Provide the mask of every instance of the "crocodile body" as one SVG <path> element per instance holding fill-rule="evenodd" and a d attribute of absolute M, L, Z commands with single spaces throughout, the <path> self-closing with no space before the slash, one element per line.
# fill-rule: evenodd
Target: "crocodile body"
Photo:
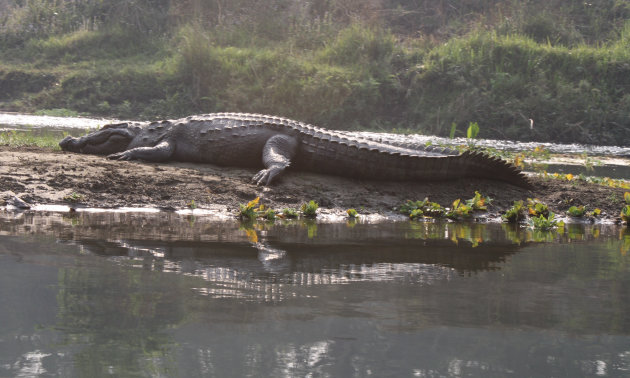
<path fill-rule="evenodd" d="M 469 151 L 462 153 L 449 149 L 406 143 L 383 142 L 375 138 L 356 137 L 348 133 L 329 130 L 288 119 L 261 115 L 236 113 L 218 113 L 188 117 L 177 120 L 154 122 L 130 122 L 108 125 L 99 130 L 79 138 L 67 137 L 59 143 L 64 151 L 106 155 L 111 159 L 128 160 L 200 162 L 225 166 L 258 167 L 263 168 L 254 177 L 255 183 L 268 185 L 288 168 L 348 177 L 396 181 L 433 181 L 472 177 L 486 178 L 504 181 L 527 188 L 530 184 L 518 168 L 500 159 Z"/>

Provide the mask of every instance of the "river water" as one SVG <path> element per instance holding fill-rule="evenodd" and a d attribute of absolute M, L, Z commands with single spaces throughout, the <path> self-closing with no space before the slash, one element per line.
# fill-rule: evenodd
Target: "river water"
<path fill-rule="evenodd" d="M 244 224 L 169 213 L 122 213 L 0 212 L 0 376 L 95 376 L 268 377 L 322 376 L 347 377 L 423 377 L 588 376 L 627 377 L 630 373 L 630 231 L 611 225 L 572 225 L 560 232 L 546 233 L 496 224 L 419 223 L 415 222 L 354 223 L 288 222 Z"/>

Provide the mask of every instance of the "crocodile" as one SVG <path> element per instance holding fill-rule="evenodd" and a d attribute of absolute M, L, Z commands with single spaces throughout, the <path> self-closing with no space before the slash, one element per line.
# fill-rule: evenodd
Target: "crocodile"
<path fill-rule="evenodd" d="M 106 155 L 109 159 L 124 160 L 140 160 L 156 162 L 173 161 L 207 163 L 223 166 L 251 167 L 260 169 L 252 178 L 257 185 L 269 185 L 288 168 L 340 176 L 365 179 L 397 181 L 427 181 L 450 180 L 461 178 L 485 178 L 503 181 L 525 188 L 531 187 L 527 177 L 515 166 L 499 158 L 469 150 L 462 153 L 456 150 L 423 144 L 387 141 L 377 137 L 360 137 L 347 132 L 330 130 L 286 118 L 255 114 L 235 113 L 216 113 L 188 117 L 176 120 L 167 120 L 152 122 L 124 122 L 106 125 L 99 130 L 78 138 L 66 137 L 59 144 L 62 150 L 79 153 Z"/>

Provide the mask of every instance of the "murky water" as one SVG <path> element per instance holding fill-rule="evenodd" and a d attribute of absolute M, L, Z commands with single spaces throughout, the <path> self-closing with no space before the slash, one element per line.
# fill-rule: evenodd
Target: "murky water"
<path fill-rule="evenodd" d="M 629 376 L 630 364 L 630 234 L 624 227 L 572 225 L 561 233 L 544 233 L 494 224 L 441 224 L 408 222 L 369 224 L 300 222 L 250 225 L 168 213 L 2 213 L 0 217 L 0 376 L 258 376 L 262 377 L 325 376 L 361 377 L 444 376 Z"/>

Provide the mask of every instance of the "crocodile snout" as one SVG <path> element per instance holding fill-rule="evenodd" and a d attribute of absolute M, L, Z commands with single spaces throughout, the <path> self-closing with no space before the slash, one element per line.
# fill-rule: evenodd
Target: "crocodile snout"
<path fill-rule="evenodd" d="M 62 150 L 67 151 L 71 150 L 72 146 L 74 146 L 76 140 L 77 139 L 70 136 L 68 136 L 59 142 L 59 146 L 60 146 Z"/>

